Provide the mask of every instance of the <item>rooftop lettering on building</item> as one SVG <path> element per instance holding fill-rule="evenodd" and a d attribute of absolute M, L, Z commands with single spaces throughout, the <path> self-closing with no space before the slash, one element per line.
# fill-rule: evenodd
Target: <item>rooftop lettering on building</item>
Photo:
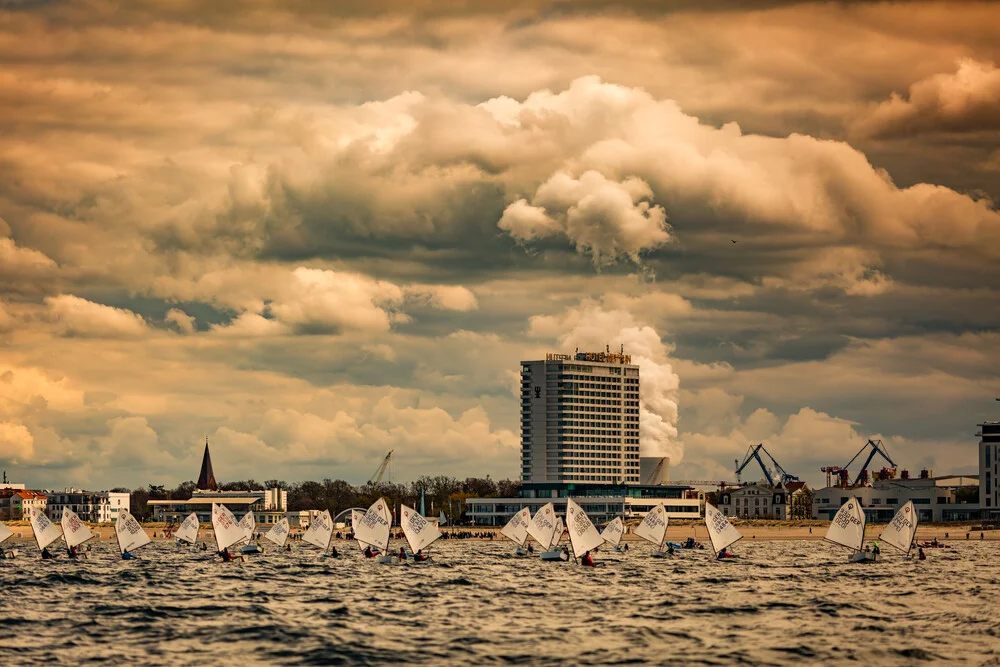
<path fill-rule="evenodd" d="M 555 353 L 546 353 L 546 361 L 580 361 L 604 363 L 631 364 L 631 355 L 621 353 L 601 352 L 578 352 L 574 355 Z"/>

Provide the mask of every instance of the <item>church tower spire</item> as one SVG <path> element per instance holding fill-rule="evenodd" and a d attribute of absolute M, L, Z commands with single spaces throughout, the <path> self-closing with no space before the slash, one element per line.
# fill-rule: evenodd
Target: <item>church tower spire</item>
<path fill-rule="evenodd" d="M 218 486 L 214 474 L 211 461 L 208 442 L 208 438 L 206 438 L 205 448 L 203 458 L 201 469 L 197 484 L 197 489 L 202 490 L 207 490 L 218 491 Z"/>

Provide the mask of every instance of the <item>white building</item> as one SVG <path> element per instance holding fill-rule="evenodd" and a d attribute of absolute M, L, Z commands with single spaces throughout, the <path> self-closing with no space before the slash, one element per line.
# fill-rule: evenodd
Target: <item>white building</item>
<path fill-rule="evenodd" d="M 130 494 L 126 492 L 116 492 L 106 491 L 94 492 L 77 489 L 67 489 L 62 492 L 48 492 L 48 500 L 46 510 L 49 518 L 56 522 L 61 521 L 64 509 L 68 508 L 75 513 L 84 521 L 95 523 L 111 523 L 117 519 L 121 511 L 130 511 Z"/>
<path fill-rule="evenodd" d="M 8 488 L 0 490 L 0 520 L 21 520 L 29 518 L 31 508 L 45 513 L 48 498 L 44 493 L 20 488 Z"/>
<path fill-rule="evenodd" d="M 927 522 L 970 520 L 979 518 L 979 505 L 957 502 L 955 489 L 974 485 L 977 481 L 975 477 L 952 476 L 936 478 L 922 475 L 919 479 L 907 479 L 877 480 L 871 485 L 851 488 L 829 487 L 815 491 L 813 502 L 813 519 L 832 519 L 841 506 L 851 497 L 859 498 L 870 523 L 888 523 L 898 509 L 908 501 L 913 502 L 920 521 Z"/>
<path fill-rule="evenodd" d="M 248 491 L 217 491 L 196 489 L 189 500 L 149 500 L 148 504 L 152 510 L 153 521 L 169 523 L 180 523 L 192 512 L 196 512 L 201 522 L 211 524 L 211 506 L 216 503 L 227 506 L 239 519 L 249 511 L 254 511 L 256 524 L 267 526 L 274 525 L 287 515 L 287 491 L 276 487 L 271 489 Z"/>
<path fill-rule="evenodd" d="M 1000 432 L 1000 422 L 996 421 L 978 423 L 979 429 L 976 435 L 980 437 L 979 448 L 979 503 L 983 519 L 1000 517 L 1000 491 L 997 486 L 1000 479 Z"/>
<path fill-rule="evenodd" d="M 522 481 L 529 484 L 544 483 L 640 483 L 639 446 L 639 367 L 632 364 L 629 355 L 606 352 L 577 354 L 547 354 L 545 360 L 521 362 L 521 383 Z"/>

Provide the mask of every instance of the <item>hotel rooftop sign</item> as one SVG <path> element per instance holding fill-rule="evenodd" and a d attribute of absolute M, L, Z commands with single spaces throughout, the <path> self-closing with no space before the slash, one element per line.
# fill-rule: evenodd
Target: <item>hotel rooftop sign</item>
<path fill-rule="evenodd" d="M 546 361 L 579 361 L 605 363 L 631 364 L 631 355 L 606 352 L 578 352 L 574 355 L 554 353 L 546 353 Z"/>

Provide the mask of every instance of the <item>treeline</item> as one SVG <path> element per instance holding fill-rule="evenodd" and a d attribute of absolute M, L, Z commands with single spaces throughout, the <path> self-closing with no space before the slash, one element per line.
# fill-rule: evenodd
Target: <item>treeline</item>
<path fill-rule="evenodd" d="M 350 507 L 367 507 L 380 497 L 385 497 L 394 506 L 403 503 L 420 509 L 420 501 L 423 494 L 425 514 L 436 516 L 443 510 L 451 521 L 460 521 L 466 509 L 465 503 L 468 498 L 487 497 L 518 497 L 521 487 L 520 481 L 470 477 L 463 480 L 446 476 L 424 476 L 406 484 L 386 482 L 355 486 L 343 480 L 306 481 L 299 483 L 287 483 L 281 480 L 269 480 L 262 482 L 251 480 L 222 483 L 219 488 L 224 491 L 246 491 L 279 488 L 288 492 L 288 511 L 312 510 L 329 510 L 332 516 Z M 191 497 L 196 487 L 195 481 L 186 481 L 171 490 L 157 484 L 135 489 L 113 489 L 117 491 L 130 492 L 131 512 L 141 520 L 149 520 L 153 512 L 147 501 L 161 499 L 186 500 Z"/>

